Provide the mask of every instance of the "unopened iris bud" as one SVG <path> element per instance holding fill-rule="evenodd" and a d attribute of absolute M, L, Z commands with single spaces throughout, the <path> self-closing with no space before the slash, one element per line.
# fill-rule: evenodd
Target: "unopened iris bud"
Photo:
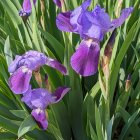
<path fill-rule="evenodd" d="M 51 91 L 51 87 L 49 83 L 48 76 L 49 75 L 45 74 L 45 85 L 47 90 Z"/>
<path fill-rule="evenodd" d="M 102 58 L 102 66 L 104 74 L 108 80 L 109 75 L 110 71 L 109 73 L 109 64 L 111 59 L 113 47 L 115 42 L 116 32 L 116 30 L 114 30 L 110 38 L 104 51 L 104 56 Z"/>
<path fill-rule="evenodd" d="M 25 23 L 26 23 L 27 20 L 30 15 L 30 13 L 25 13 L 21 10 L 20 12 L 19 10 L 19 17 L 20 15 Z"/>
<path fill-rule="evenodd" d="M 40 72 L 40 68 L 37 68 L 36 71 L 35 69 L 33 73 L 36 80 L 36 81 L 41 88 L 42 86 L 42 80 Z"/>
<path fill-rule="evenodd" d="M 36 4 L 36 0 L 25 0 L 23 2 L 22 8 L 19 12 L 19 16 L 21 16 L 24 22 L 26 22 L 31 13 L 32 10 L 31 1 L 33 1 L 34 6 Z"/>
<path fill-rule="evenodd" d="M 45 10 L 45 4 L 44 0 L 42 0 L 40 1 L 41 7 L 41 13 L 42 13 L 40 21 L 42 26 L 43 30 L 45 30 L 45 23 L 44 18 L 45 20 L 44 16 Z"/>
<path fill-rule="evenodd" d="M 48 84 L 48 76 L 49 75 L 45 74 L 45 82 L 47 86 Z"/>
<path fill-rule="evenodd" d="M 110 61 L 112 54 L 112 50 L 115 42 L 116 32 L 116 28 L 112 33 L 112 35 L 111 35 L 106 47 L 104 51 L 104 54 L 107 58 L 108 56 L 109 61 Z"/>
<path fill-rule="evenodd" d="M 126 81 L 125 87 L 125 91 L 128 92 L 130 90 L 131 86 L 131 75 L 129 74 Z"/>

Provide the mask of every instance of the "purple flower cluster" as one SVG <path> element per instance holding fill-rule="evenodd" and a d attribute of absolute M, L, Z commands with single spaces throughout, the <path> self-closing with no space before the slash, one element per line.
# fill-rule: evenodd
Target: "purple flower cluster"
<path fill-rule="evenodd" d="M 74 70 L 78 73 L 83 76 L 89 76 L 94 74 L 97 72 L 100 52 L 100 41 L 102 41 L 106 33 L 113 30 L 123 24 L 125 20 L 126 20 L 133 10 L 132 7 L 124 9 L 118 19 L 111 20 L 108 14 L 98 5 L 91 11 L 87 10 L 91 3 L 91 0 L 85 0 L 82 5 L 71 11 L 66 12 L 58 14 L 56 21 L 57 26 L 61 31 L 72 32 L 80 35 L 82 40 L 78 48 L 71 58 L 71 65 Z M 42 129 L 47 129 L 48 123 L 46 113 L 46 109 L 49 104 L 57 103 L 63 98 L 65 94 L 69 92 L 70 88 L 64 87 L 60 87 L 56 89 L 54 93 L 50 93 L 49 89 L 40 88 L 36 89 L 32 89 L 30 82 L 33 72 L 39 69 L 42 65 L 47 65 L 58 70 L 65 75 L 67 72 L 66 68 L 56 60 L 53 59 L 46 56 L 42 53 L 35 51 L 27 51 L 24 55 L 20 56 L 16 56 L 15 60 L 11 64 L 8 69 L 11 74 L 9 81 L 9 85 L 12 91 L 16 94 L 23 94 L 22 101 L 33 110 L 31 113 L 34 118 Z M 22 8 L 18 14 L 22 17 L 28 17 L 31 13 L 32 8 L 31 5 L 31 0 L 24 0 Z M 63 0 L 53 0 L 55 4 L 61 8 Z M 36 0 L 32 0 L 33 4 L 36 5 Z"/>
<path fill-rule="evenodd" d="M 64 87 L 60 87 L 53 93 L 51 93 L 46 89 L 41 88 L 37 89 L 31 89 L 30 81 L 33 71 L 35 71 L 44 65 L 47 65 L 58 70 L 65 75 L 67 72 L 66 68 L 56 60 L 53 59 L 45 56 L 44 54 L 36 51 L 29 51 L 24 54 L 25 55 L 20 56 L 16 56 L 15 60 L 12 62 L 8 69 L 11 74 L 10 78 L 9 79 L 9 85 L 12 91 L 16 94 L 23 94 L 22 101 L 26 103 L 32 110 L 32 115 L 38 123 L 39 124 L 41 128 L 46 129 L 48 125 L 45 110 L 48 105 L 51 104 L 59 102 L 70 89 L 71 88 Z"/>
<path fill-rule="evenodd" d="M 91 0 L 86 0 L 83 4 L 74 10 L 63 13 L 58 14 L 56 21 L 57 26 L 59 30 L 68 32 L 72 32 L 81 35 L 79 36 L 83 39 L 75 53 L 72 55 L 71 60 L 71 65 L 74 70 L 78 73 L 83 76 L 89 76 L 95 74 L 98 68 L 98 64 L 100 52 L 100 41 L 102 41 L 105 34 L 109 31 L 111 31 L 123 24 L 123 23 L 133 10 L 133 8 L 132 7 L 124 9 L 118 19 L 111 20 L 108 14 L 98 5 L 91 11 L 86 10 L 90 5 L 91 4 Z"/>

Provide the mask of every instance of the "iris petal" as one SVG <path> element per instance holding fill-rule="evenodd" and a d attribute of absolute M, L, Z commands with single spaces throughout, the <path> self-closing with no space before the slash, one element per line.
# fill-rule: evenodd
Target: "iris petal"
<path fill-rule="evenodd" d="M 60 87 L 52 94 L 47 90 L 42 88 L 31 90 L 30 88 L 24 95 L 23 93 L 22 101 L 32 109 L 33 109 L 31 115 L 32 113 L 32 115 L 38 124 L 42 129 L 47 129 L 48 125 L 48 123 L 45 112 L 46 107 L 50 104 L 53 104 L 59 102 L 70 89 L 71 88 L 64 87 Z"/>
<path fill-rule="evenodd" d="M 26 103 L 31 109 L 35 108 L 39 108 L 44 109 L 50 104 L 52 104 L 50 103 L 54 101 L 53 100 L 51 94 L 47 89 L 39 88 L 37 89 L 35 89 L 30 91 L 23 95 L 25 96 L 22 97 L 22 101 Z"/>
<path fill-rule="evenodd" d="M 45 110 L 42 110 L 38 108 L 37 109 L 33 109 L 31 113 L 31 114 L 34 118 L 40 127 L 45 130 L 46 128 L 47 130 L 48 124 L 48 120 L 47 122 L 46 114 Z"/>
<path fill-rule="evenodd" d="M 92 18 L 91 19 L 89 18 L 90 21 L 95 25 L 96 25 L 105 30 L 108 30 L 109 29 L 111 25 L 111 21 L 109 16 L 105 11 L 105 9 L 101 8 L 98 4 L 91 13 Z"/>
<path fill-rule="evenodd" d="M 105 10 L 101 8 L 101 7 L 97 5 L 92 12 L 86 11 L 82 14 L 79 17 L 78 21 L 81 26 L 81 30 L 82 30 L 80 35 L 81 35 L 82 38 L 92 38 L 97 39 L 101 41 L 102 40 L 104 35 L 108 30 L 111 26 L 111 21 L 109 16 L 106 12 L 105 14 Z"/>
<path fill-rule="evenodd" d="M 22 100 L 24 102 L 32 109 L 37 108 L 44 109 L 50 104 L 56 103 L 59 102 L 70 89 L 71 88 L 64 87 L 60 87 L 52 94 L 46 89 L 40 88 L 29 91 L 31 90 L 28 91 L 30 92 L 25 92 L 27 93 L 23 95 Z"/>
<path fill-rule="evenodd" d="M 23 3 L 23 10 L 27 12 L 31 12 L 31 4 L 30 0 L 24 0 Z"/>
<path fill-rule="evenodd" d="M 18 56 L 18 54 L 15 59 L 10 65 L 8 68 L 8 70 L 11 74 L 12 73 L 18 69 L 18 64 L 19 62 L 22 58 L 22 56 Z"/>
<path fill-rule="evenodd" d="M 70 88 L 64 87 L 61 87 L 57 88 L 55 92 L 52 94 L 53 102 L 51 103 L 56 103 L 60 101 L 61 99 L 62 101 L 62 99 L 65 95 L 66 94 L 70 91 Z"/>
<path fill-rule="evenodd" d="M 83 4 L 75 9 L 76 10 L 70 11 L 63 13 L 58 14 L 56 21 L 56 22 L 58 29 L 64 31 L 69 32 L 80 33 L 81 31 L 81 27 L 79 23 L 78 24 L 78 20 L 79 16 L 83 13 L 81 12 L 84 12 L 90 4 L 91 2 L 91 0 L 86 0 Z"/>
<path fill-rule="evenodd" d="M 121 14 L 119 18 L 118 19 L 114 19 L 112 22 L 113 29 L 114 28 L 116 28 L 122 25 L 124 22 L 132 12 L 133 11 L 133 7 L 128 7 L 130 8 L 123 9 Z"/>
<path fill-rule="evenodd" d="M 83 10 L 85 10 L 90 6 L 91 2 L 91 0 L 85 0 L 82 4 L 81 6 Z"/>
<path fill-rule="evenodd" d="M 109 16 L 105 11 L 106 10 L 102 8 L 98 5 L 92 10 L 94 11 L 88 11 L 87 9 L 89 5 L 90 7 L 91 1 L 92 0 L 86 0 L 82 3 L 83 4 L 72 11 L 71 11 L 64 13 L 59 14 L 57 18 L 57 25 L 60 30 L 69 32 L 78 33 L 82 39 L 95 39 L 101 41 L 102 41 L 105 34 L 109 31 L 110 31 L 119 26 L 123 23 L 130 14 L 131 13 L 133 9 L 132 7 L 124 9 L 121 14 L 120 18 L 116 19 L 111 22 L 111 20 Z"/>
<path fill-rule="evenodd" d="M 104 33 L 103 28 L 102 28 L 99 26 L 95 24 L 92 24 L 88 19 L 86 16 L 86 14 L 83 14 L 82 18 L 81 16 L 81 21 L 80 22 L 82 26 L 82 35 L 81 33 L 82 38 L 89 38 L 101 40 L 103 39 Z"/>
<path fill-rule="evenodd" d="M 12 91 L 17 94 L 25 93 L 29 88 L 29 83 L 32 75 L 32 71 L 27 68 L 28 67 L 22 66 L 24 67 L 21 67 L 14 72 L 9 79 L 9 85 Z"/>
<path fill-rule="evenodd" d="M 16 57 L 16 58 L 11 64 L 8 69 L 11 74 L 12 74 L 10 78 L 9 79 L 9 85 L 13 92 L 17 93 L 15 94 L 20 94 L 26 92 L 28 90 L 29 86 L 30 78 L 31 80 L 32 71 L 37 70 L 43 65 L 45 65 L 45 64 L 60 71 L 61 73 L 66 74 L 67 74 L 67 71 L 65 67 L 56 60 L 50 58 L 45 56 L 44 54 L 36 51 L 29 51 L 24 54 L 25 55 L 19 56 Z"/>
<path fill-rule="evenodd" d="M 72 12 L 70 16 L 70 22 L 74 29 L 74 32 L 78 32 L 81 36 L 82 32 L 82 27 L 80 21 L 79 23 L 79 19 L 86 11 L 87 7 L 91 4 L 91 0 L 87 0 L 85 1 L 84 1 L 82 5 L 78 7 L 74 10 Z"/>
<path fill-rule="evenodd" d="M 16 56 L 15 60 L 13 61 L 9 67 L 9 69 L 8 69 L 10 73 L 13 73 L 15 71 L 20 67 L 25 66 L 29 68 L 31 70 L 35 70 L 41 66 L 46 64 L 47 57 L 42 53 L 41 53 L 37 51 L 31 51 L 33 50 L 26 52 L 24 55 L 20 56 Z"/>
<path fill-rule="evenodd" d="M 100 49 L 99 44 L 97 42 L 87 41 L 84 40 L 79 46 L 79 47 L 73 55 L 72 54 L 71 61 L 71 65 L 74 70 L 78 73 L 83 76 L 89 76 L 95 74 L 98 68 L 98 63 L 99 59 Z"/>
<path fill-rule="evenodd" d="M 22 56 L 22 60 L 19 61 L 19 66 L 27 66 L 29 69 L 34 70 L 35 70 L 41 66 L 45 65 L 47 57 L 42 53 L 41 53 L 37 51 L 33 51 L 31 50 L 27 52 L 23 55 Z"/>
<path fill-rule="evenodd" d="M 73 26 L 71 25 L 70 20 L 71 11 L 63 13 L 58 14 L 58 15 L 56 19 L 56 24 L 59 30 L 69 32 L 74 32 Z"/>
<path fill-rule="evenodd" d="M 58 70 L 65 75 L 67 74 L 67 69 L 64 67 L 66 66 L 64 66 L 56 60 L 48 57 L 47 60 L 46 65 L 47 65 Z"/>

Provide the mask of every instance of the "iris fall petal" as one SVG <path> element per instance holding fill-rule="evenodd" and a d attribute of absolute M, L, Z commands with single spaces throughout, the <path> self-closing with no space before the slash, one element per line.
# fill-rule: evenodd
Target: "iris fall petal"
<path fill-rule="evenodd" d="M 67 74 L 67 69 L 64 67 L 66 66 L 64 66 L 56 60 L 48 57 L 47 60 L 46 65 L 47 65 L 58 70 L 65 75 Z"/>
<path fill-rule="evenodd" d="M 92 42 L 91 40 L 89 41 L 82 41 L 75 53 L 72 55 L 71 60 L 71 65 L 74 70 L 78 73 L 83 76 L 89 76 L 95 74 L 98 68 L 98 63 L 99 59 L 100 49 L 99 44 L 96 42 Z"/>
<path fill-rule="evenodd" d="M 12 91 L 17 94 L 25 93 L 29 88 L 29 83 L 32 75 L 32 71 L 27 68 L 28 67 L 22 66 L 24 67 L 21 67 L 14 72 L 10 77 L 9 80 L 9 85 Z"/>
<path fill-rule="evenodd" d="M 34 118 L 40 127 L 45 130 L 46 128 L 47 130 L 48 124 L 48 120 L 47 122 L 46 114 L 45 110 L 41 110 L 40 108 L 36 108 L 38 109 L 33 109 L 31 113 L 31 114 Z"/>
<path fill-rule="evenodd" d="M 61 87 L 57 88 L 55 92 L 52 94 L 53 102 L 51 103 L 56 103 L 60 101 L 61 99 L 62 101 L 62 99 L 65 95 L 66 94 L 70 91 L 70 88 L 64 87 Z"/>

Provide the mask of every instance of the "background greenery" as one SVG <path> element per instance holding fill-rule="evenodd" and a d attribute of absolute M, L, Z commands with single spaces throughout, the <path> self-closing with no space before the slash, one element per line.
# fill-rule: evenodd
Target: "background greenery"
<path fill-rule="evenodd" d="M 44 0 L 44 3 L 41 9 L 41 4 L 39 0 L 37 2 L 36 9 L 32 8 L 32 13 L 25 25 L 21 17 L 19 17 L 18 12 L 21 8 L 22 0 L 0 0 L 0 124 L 1 128 L 0 135 L 0 140 L 14 140 L 20 137 L 30 140 L 109 140 L 114 139 L 119 140 L 140 140 L 140 134 L 140 76 L 139 72 L 140 66 L 140 0 L 123 0 L 118 12 L 120 13 L 121 9 L 128 7 L 133 6 L 134 10 L 130 17 L 117 31 L 111 59 L 109 66 L 110 75 L 107 81 L 100 66 L 99 68 L 99 72 L 93 76 L 85 78 L 81 77 L 73 71 L 70 65 L 70 58 L 75 50 L 75 46 L 79 44 L 80 40 L 79 36 L 74 34 L 61 32 L 57 29 L 55 21 L 57 15 L 62 9 L 57 8 L 52 0 Z M 15 96 L 9 88 L 8 83 L 9 74 L 7 68 L 16 55 L 22 54 L 31 49 L 40 51 L 51 57 L 55 58 L 65 65 L 67 67 L 69 75 L 65 77 L 55 70 L 51 69 L 46 66 L 40 72 L 49 74 L 49 82 L 53 90 L 59 86 L 64 85 L 71 87 L 71 91 L 60 103 L 50 106 L 47 110 L 49 117 L 49 127 L 46 131 L 42 131 L 36 124 L 30 115 L 30 109 L 20 101 L 20 96 Z M 118 0 L 92 0 L 91 10 L 97 4 L 99 4 L 106 9 L 112 19 L 117 17 L 115 13 L 118 8 Z M 80 5 L 84 1 L 80 0 L 64 0 L 65 4 L 63 10 L 71 10 Z M 101 44 L 101 57 L 103 56 L 106 45 L 112 33 L 108 33 Z M 33 79 L 32 82 L 33 87 L 38 87 L 37 83 Z M 126 81 L 128 74 L 131 74 L 131 81 Z M 126 83 L 131 82 L 128 89 L 126 89 Z"/>

